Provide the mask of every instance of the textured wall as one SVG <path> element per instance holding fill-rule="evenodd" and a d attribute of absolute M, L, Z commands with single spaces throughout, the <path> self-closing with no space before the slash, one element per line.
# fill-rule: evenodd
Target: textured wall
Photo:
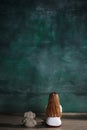
<path fill-rule="evenodd" d="M 70 0 L 69 2 L 66 0 L 61 0 L 60 2 L 57 0 L 36 0 L 38 1 L 32 0 L 0 0 L 0 112 L 21 112 L 31 110 L 38 112 L 45 112 L 45 107 L 47 103 L 49 93 L 53 91 L 57 91 L 59 93 L 62 106 L 63 106 L 63 111 L 74 112 L 87 112 L 87 11 L 86 6 L 87 8 L 87 2 L 83 0 Z"/>

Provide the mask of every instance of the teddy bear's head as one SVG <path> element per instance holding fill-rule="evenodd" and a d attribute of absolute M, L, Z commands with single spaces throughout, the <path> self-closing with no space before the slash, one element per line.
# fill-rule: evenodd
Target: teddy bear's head
<path fill-rule="evenodd" d="M 36 117 L 36 114 L 31 111 L 27 112 L 24 113 L 24 118 L 28 118 L 33 119 Z"/>

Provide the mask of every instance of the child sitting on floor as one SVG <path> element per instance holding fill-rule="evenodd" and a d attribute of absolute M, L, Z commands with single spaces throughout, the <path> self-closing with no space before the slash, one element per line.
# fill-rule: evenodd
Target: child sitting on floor
<path fill-rule="evenodd" d="M 56 92 L 52 92 L 49 96 L 48 103 L 46 110 L 46 124 L 49 126 L 58 127 L 56 126 L 61 126 L 62 122 L 61 123 L 62 110 L 62 106 L 60 104 L 59 97 L 57 93 Z"/>

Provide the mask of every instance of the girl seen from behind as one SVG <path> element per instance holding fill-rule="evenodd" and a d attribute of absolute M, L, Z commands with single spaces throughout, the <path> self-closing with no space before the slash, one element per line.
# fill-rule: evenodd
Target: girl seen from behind
<path fill-rule="evenodd" d="M 58 127 L 56 126 L 61 126 L 62 122 L 61 121 L 62 111 L 62 107 L 60 103 L 59 95 L 55 92 L 51 92 L 53 93 L 50 93 L 48 101 L 48 104 L 46 110 L 46 124 L 49 126 Z"/>

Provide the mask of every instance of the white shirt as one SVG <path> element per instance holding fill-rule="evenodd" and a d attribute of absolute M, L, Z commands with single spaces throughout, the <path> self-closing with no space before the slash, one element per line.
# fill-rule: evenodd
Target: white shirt
<path fill-rule="evenodd" d="M 48 117 L 46 120 L 46 124 L 50 126 L 60 126 L 62 123 L 60 117 Z"/>

